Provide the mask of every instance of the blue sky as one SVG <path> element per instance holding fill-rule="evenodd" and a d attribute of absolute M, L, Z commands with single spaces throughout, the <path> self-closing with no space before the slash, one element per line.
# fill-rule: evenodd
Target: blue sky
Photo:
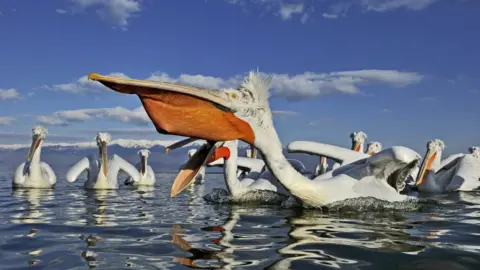
<path fill-rule="evenodd" d="M 0 3 L 0 144 L 27 143 L 31 128 L 35 124 L 44 124 L 49 130 L 48 142 L 91 141 L 96 132 L 103 130 L 111 132 L 114 138 L 171 139 L 154 131 L 136 96 L 121 95 L 86 80 L 84 76 L 92 72 L 142 79 L 168 80 L 210 87 L 232 87 L 249 70 L 259 68 L 262 72 L 274 74 L 274 93 L 271 101 L 276 127 L 284 144 L 294 140 L 310 140 L 349 146 L 349 132 L 362 130 L 367 133 L 369 140 L 382 142 L 384 146 L 404 145 L 423 153 L 428 139 L 438 138 L 445 141 L 448 152 L 465 152 L 469 146 L 480 144 L 479 106 L 480 94 L 480 37 L 478 33 L 480 2 L 471 0 L 327 0 L 320 1 L 236 0 L 199 1 L 189 0 L 65 0 L 23 1 L 5 0 Z"/>

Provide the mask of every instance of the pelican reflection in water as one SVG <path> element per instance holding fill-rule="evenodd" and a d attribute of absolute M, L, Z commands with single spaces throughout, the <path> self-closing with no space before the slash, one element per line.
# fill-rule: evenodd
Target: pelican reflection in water
<path fill-rule="evenodd" d="M 20 208 L 21 212 L 12 215 L 12 219 L 11 222 L 15 224 L 30 223 L 48 223 L 54 219 L 52 210 L 48 207 L 43 207 L 42 202 L 52 201 L 55 199 L 54 190 L 50 189 L 12 189 L 12 195 L 18 199 L 22 199 L 26 201 L 26 206 L 22 205 Z"/>
<path fill-rule="evenodd" d="M 241 218 L 241 214 L 245 214 L 250 215 L 255 214 L 266 215 L 265 211 L 270 211 L 267 209 L 256 209 L 254 210 L 235 206 L 231 206 L 231 211 L 227 220 L 222 226 L 214 226 L 203 228 L 204 231 L 215 232 L 220 232 L 222 236 L 212 241 L 214 244 L 220 246 L 220 250 L 211 250 L 203 248 L 197 248 L 192 245 L 189 240 L 193 241 L 198 240 L 189 235 L 182 235 L 180 232 L 181 226 L 175 225 L 171 232 L 172 236 L 172 242 L 182 249 L 192 254 L 190 257 L 178 257 L 172 260 L 191 268 L 212 268 L 211 262 L 204 266 L 199 265 L 199 261 L 210 260 L 218 261 L 221 265 L 215 266 L 224 269 L 231 269 L 244 266 L 255 267 L 259 268 L 260 263 L 266 259 L 261 253 L 250 253 L 249 257 L 258 256 L 262 258 L 257 259 L 239 260 L 238 252 L 245 252 L 266 250 L 270 249 L 274 245 L 267 235 L 262 235 L 257 231 L 253 231 L 254 234 L 247 235 L 233 232 L 238 222 Z M 268 243 L 259 244 L 260 239 L 266 239 Z M 256 241 L 251 244 L 250 240 Z"/>

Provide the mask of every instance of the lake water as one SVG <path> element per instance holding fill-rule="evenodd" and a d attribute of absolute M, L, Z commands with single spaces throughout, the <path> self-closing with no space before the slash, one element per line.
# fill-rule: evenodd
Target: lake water
<path fill-rule="evenodd" d="M 123 186 L 117 191 L 84 191 L 83 181 L 69 185 L 59 174 L 55 190 L 11 190 L 11 173 L 0 173 L 0 269 L 46 268 L 51 269 L 181 269 L 194 268 L 227 269 L 238 268 L 265 269 L 480 269 L 480 193 L 458 193 L 429 196 L 435 203 L 430 203 L 419 210 L 405 212 L 323 213 L 318 210 L 288 209 L 272 206 L 267 207 L 218 205 L 207 203 L 201 197 L 216 187 L 224 188 L 223 174 L 207 174 L 206 184 L 196 184 L 173 199 L 168 196 L 175 174 L 157 174 L 157 185 L 153 191 L 138 191 Z"/>

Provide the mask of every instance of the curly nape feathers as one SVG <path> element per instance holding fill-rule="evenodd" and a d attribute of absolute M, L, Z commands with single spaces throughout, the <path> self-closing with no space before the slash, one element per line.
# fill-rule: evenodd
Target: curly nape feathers
<path fill-rule="evenodd" d="M 357 132 L 354 132 L 350 134 L 350 138 L 356 141 L 363 141 L 368 138 L 367 137 L 366 133 L 365 133 L 361 131 Z"/>
<path fill-rule="evenodd" d="M 236 104 L 237 108 L 241 109 L 241 112 L 244 117 L 252 117 L 258 119 L 257 125 L 260 127 L 270 127 L 272 124 L 272 116 L 269 105 L 269 99 L 270 95 L 271 83 L 273 76 L 269 75 L 265 75 L 258 71 L 250 71 L 248 75 L 241 84 L 241 87 L 238 89 L 242 94 L 241 104 Z"/>
<path fill-rule="evenodd" d="M 445 149 L 445 145 L 443 141 L 439 139 L 433 139 L 427 143 L 427 148 L 432 151 L 443 151 Z"/>

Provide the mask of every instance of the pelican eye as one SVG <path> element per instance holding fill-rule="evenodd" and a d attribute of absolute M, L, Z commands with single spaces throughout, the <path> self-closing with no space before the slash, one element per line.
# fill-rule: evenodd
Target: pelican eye
<path fill-rule="evenodd" d="M 238 94 L 234 92 L 229 92 L 228 95 L 230 98 L 236 100 L 238 98 Z"/>

